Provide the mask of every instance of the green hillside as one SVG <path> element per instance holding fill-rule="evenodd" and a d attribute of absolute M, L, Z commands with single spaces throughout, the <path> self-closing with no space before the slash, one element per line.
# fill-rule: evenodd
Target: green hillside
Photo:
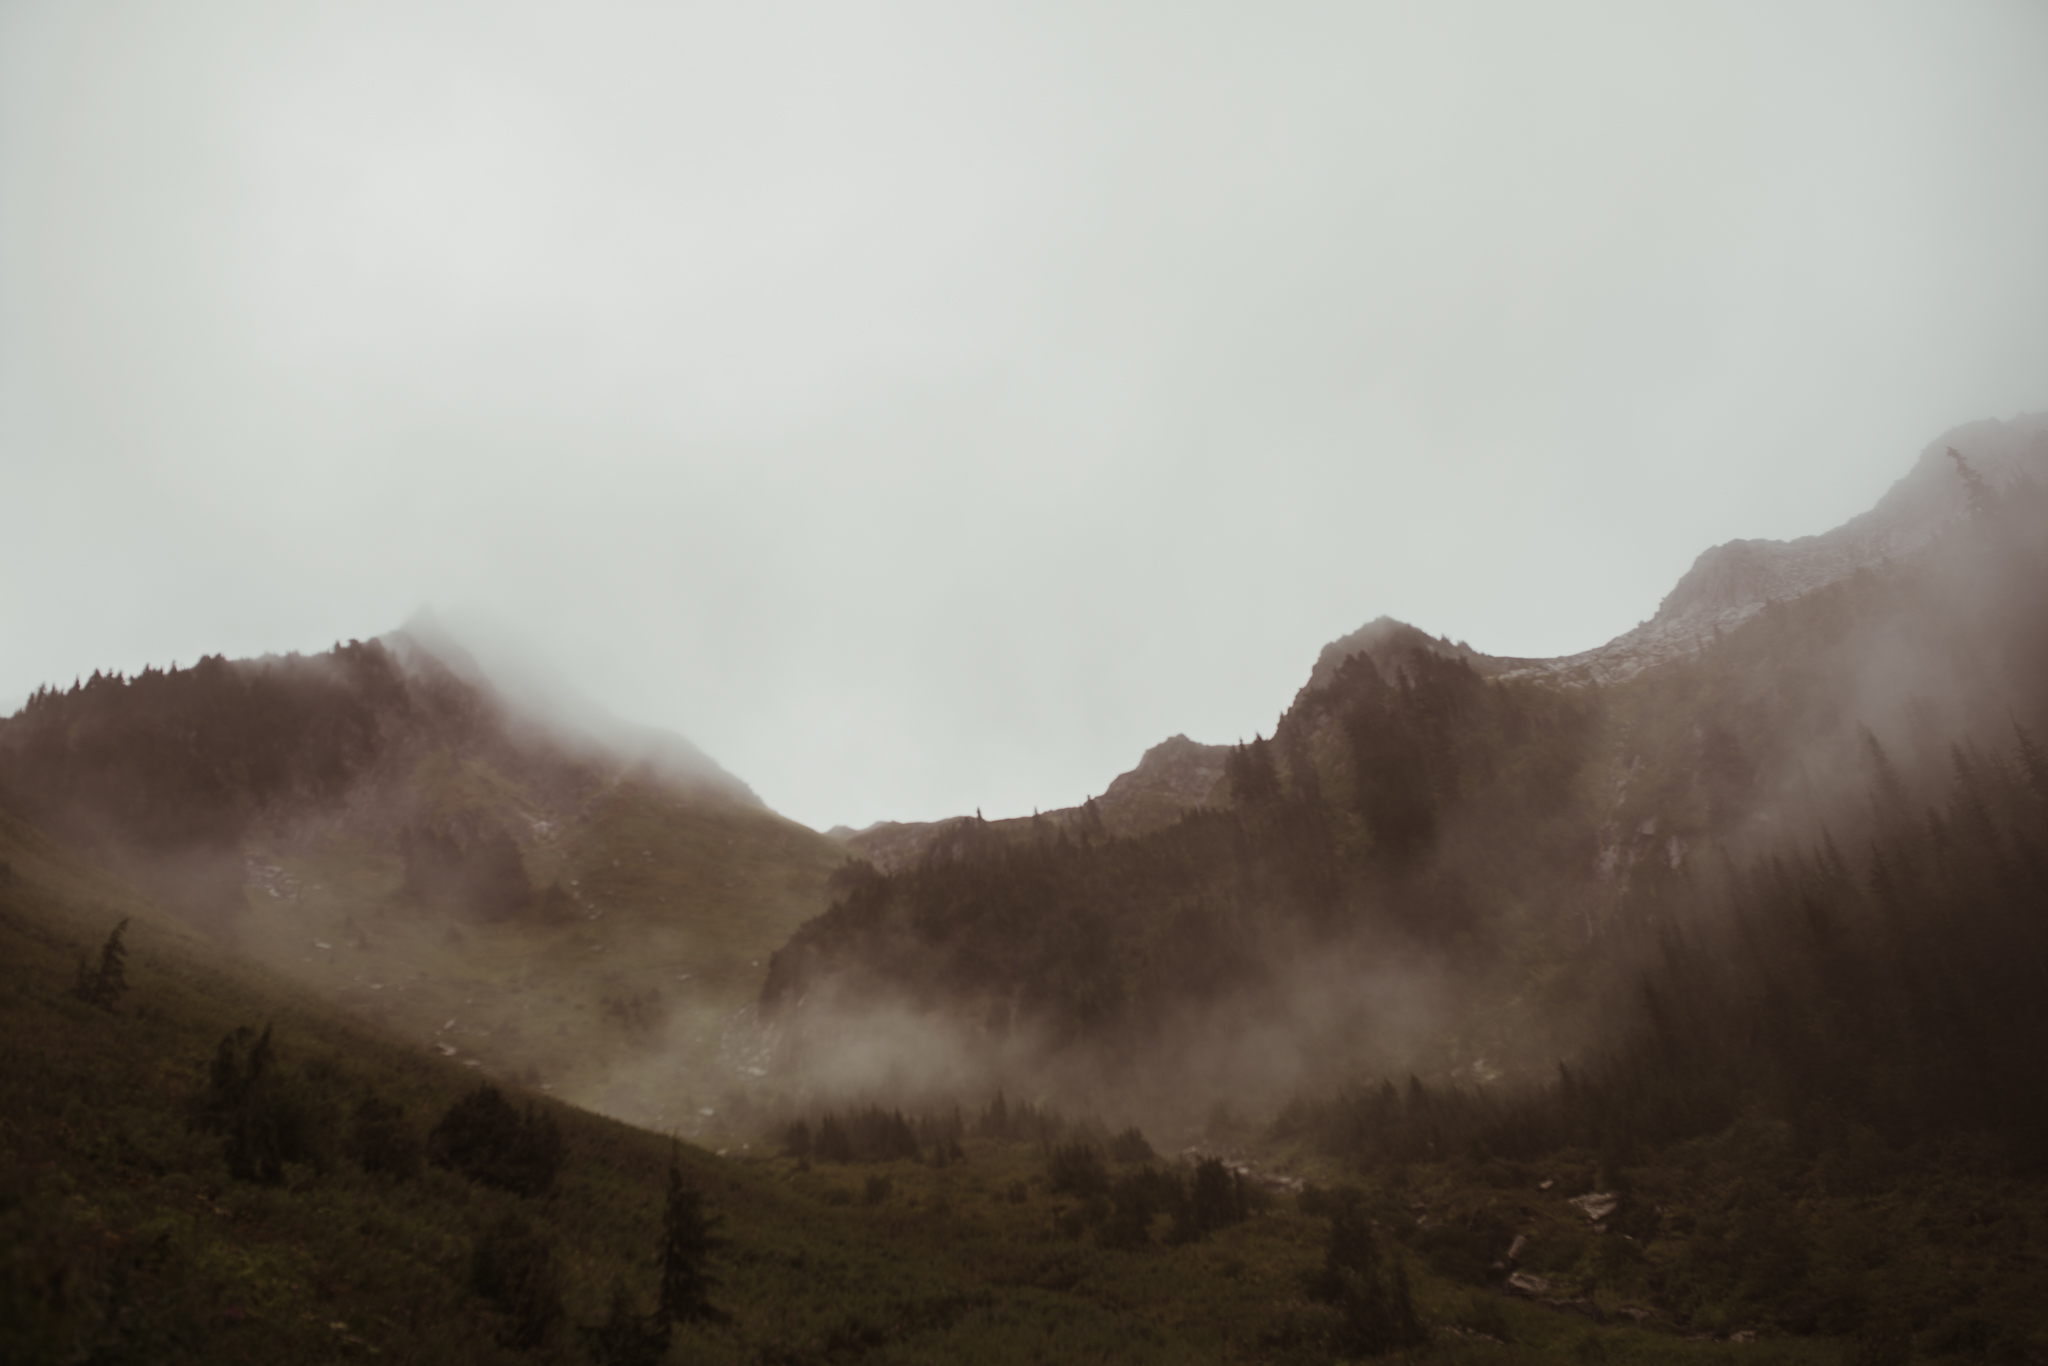
<path fill-rule="evenodd" d="M 512 1089 L 560 1126 L 566 1155 L 550 1192 L 522 1195 L 417 1158 L 436 1121 L 479 1083 L 476 1075 L 310 997 L 294 982 L 233 956 L 13 818 L 0 820 L 0 1025 L 8 1041 L 0 1085 L 0 1355 L 21 1362 L 446 1361 L 956 1362 L 1329 1360 L 1354 1330 L 1343 1306 L 1311 1295 L 1331 1238 L 1327 1204 L 1254 1190 L 1214 1227 L 1179 1243 L 1164 1212 L 1113 1239 L 1101 1232 L 1107 1196 L 1062 1180 L 1015 1110 L 1007 1132 L 969 1123 L 947 1157 L 938 1142 L 887 1160 L 813 1163 L 759 1148 L 718 1158 L 691 1146 L 675 1150 L 682 1179 L 716 1222 L 711 1318 L 677 1325 L 664 1352 L 634 1357 L 632 1328 L 646 1330 L 656 1307 L 669 1140 Z M 1674 1334 L 1626 1321 L 1596 1329 L 1574 1313 L 1478 1298 L 1383 1239 L 1380 1256 L 1400 1260 L 1436 1356 L 1493 1360 L 1504 1350 L 1472 1334 L 1511 1338 L 1513 1355 L 1598 1349 L 1653 1359 L 1685 1348 Z M 235 1178 L 227 1139 L 201 1124 L 219 1044 L 238 1026 L 274 1028 L 273 1114 L 301 1116 L 275 1180 Z M 106 1007 L 74 996 L 80 968 L 125 919 L 125 988 Z M 511 1285 L 490 1269 L 520 1255 L 549 1269 Z M 1088 1134 L 1039 1115 L 1037 1132 L 1060 1140 Z M 1117 1192 L 1152 1164 L 1110 1163 Z M 1568 1226 L 1573 1210 L 1551 1200 L 1540 1218 Z"/>
<path fill-rule="evenodd" d="M 335 1001 L 418 1044 L 608 1113 L 694 1133 L 726 1092 L 747 1082 L 743 1061 L 719 1051 L 724 1022 L 757 994 L 770 952 L 822 905 L 825 879 L 845 855 L 815 834 L 762 810 L 692 801 L 630 781 L 607 793 L 570 830 L 537 839 L 522 855 L 534 883 L 561 893 L 532 915 L 481 923 L 445 906 L 415 904 L 405 896 L 403 859 L 358 839 L 338 838 L 308 850 L 252 844 L 249 908 L 236 930 L 235 945 Z"/>
<path fill-rule="evenodd" d="M 2048 1199 L 1991 1149 L 1967 1143 L 1902 1157 L 1876 1145 L 1803 1186 L 1798 1136 L 1762 1120 L 1639 1162 L 1570 1141 L 1531 1161 L 1412 1151 L 1354 1166 L 1283 1130 L 1253 1142 L 1286 1180 L 1151 1155 L 1141 1139 L 1016 1103 L 893 1120 L 880 1112 L 813 1114 L 802 1158 L 762 1139 L 718 1157 L 689 1146 L 673 1150 L 681 1180 L 714 1223 L 709 1316 L 656 1332 L 669 1140 L 510 1088 L 559 1127 L 565 1154 L 550 1190 L 525 1195 L 428 1160 L 432 1129 L 479 1084 L 475 1072 L 391 1036 L 218 947 L 14 819 L 0 824 L 0 1013 L 0 1356 L 22 1362 L 578 1361 L 753 1362 L 1332 1362 L 1389 1350 L 1448 1363 L 1519 1361 L 1903 1361 L 1912 1349 L 1960 1361 L 2023 1360 L 2039 1350 Z M 222 1039 L 237 1027 L 274 1028 L 269 1114 L 285 1117 L 275 1178 L 236 1179 L 231 1137 L 204 1124 Z M 1820 1336 L 1799 1336 L 1755 1311 L 1786 1276 L 1834 1288 Z M 126 989 L 97 1005 L 73 994 L 123 918 Z M 1682 1316 L 1660 1305 L 1648 1281 L 1675 1268 L 1695 1293 Z M 1413 1090 L 1394 1110 L 1425 1114 L 1428 1094 Z M 1504 1257 L 1525 1293 L 1500 1295 Z"/>
<path fill-rule="evenodd" d="M 509 713 L 486 683 L 463 676 L 401 635 L 315 656 L 201 664 L 127 679 L 99 675 L 68 692 L 45 691 L 0 728 L 0 796 L 225 944 L 415 1044 L 502 1078 L 519 1078 L 577 1103 L 695 1134 L 751 1080 L 745 1057 L 725 1043 L 726 1023 L 758 994 L 770 953 L 825 904 L 825 880 L 847 857 L 840 845 L 763 809 L 739 783 L 712 769 L 689 770 Z"/>

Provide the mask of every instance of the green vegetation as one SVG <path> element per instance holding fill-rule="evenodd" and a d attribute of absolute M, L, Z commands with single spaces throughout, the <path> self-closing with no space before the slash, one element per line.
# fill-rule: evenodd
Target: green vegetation
<path fill-rule="evenodd" d="M 770 953 L 823 904 L 825 880 L 846 857 L 841 847 L 754 804 L 735 786 L 693 782 L 512 723 L 492 697 L 426 656 L 374 641 L 348 644 L 316 658 L 287 657 L 95 678 L 67 692 L 40 691 L 19 716 L 0 723 L 0 799 L 137 885 L 152 901 L 357 1013 L 503 1078 L 524 1078 L 566 1099 L 693 1134 L 731 1109 L 726 1094 L 754 1079 L 725 1039 L 725 1021 L 759 992 Z M 81 968 L 80 991 L 119 993 L 119 961 Z"/>
<path fill-rule="evenodd" d="M 72 994 L 79 1000 L 113 1011 L 127 990 L 125 971 L 126 952 L 124 938 L 128 922 L 124 919 L 112 931 L 102 947 L 98 967 L 92 968 L 83 954 L 79 956 Z"/>
<path fill-rule="evenodd" d="M 528 1103 L 523 1111 L 513 1106 L 495 1086 L 485 1085 L 457 1100 L 439 1120 L 428 1137 L 427 1149 L 433 1164 L 455 1170 L 469 1179 L 525 1196 L 544 1196 L 553 1191 L 566 1154 L 560 1127 L 552 1115 Z"/>
<path fill-rule="evenodd" d="M 1143 1138 L 1001 1099 L 972 1115 L 820 1115 L 811 1132 L 910 1130 L 915 1155 L 873 1150 L 844 1164 L 761 1150 L 720 1158 L 539 1098 L 499 1097 L 513 1116 L 548 1115 L 565 1152 L 553 1194 L 525 1194 L 390 1153 L 481 1103 L 473 1073 L 305 999 L 283 979 L 225 962 L 207 942 L 15 821 L 0 830 L 13 874 L 0 901 L 0 1022 L 12 1044 L 0 1087 L 0 1297 L 10 1360 L 293 1361 L 372 1355 L 396 1361 L 1332 1361 L 1390 1344 L 1452 1362 L 1533 1355 L 1647 1361 L 1740 1353 L 1777 1362 L 1836 1360 L 1836 1345 L 1785 1336 L 1766 1311 L 1789 1263 L 1824 1285 L 1857 1266 L 1869 1302 L 1904 1306 L 1896 1332 L 1969 1360 L 2037 1347 L 2039 1190 L 2001 1173 L 1995 1153 L 1966 1146 L 1920 1166 L 1900 1154 L 1829 1167 L 1824 1189 L 1771 1193 L 1797 1147 L 1790 1127 L 1741 1123 L 1652 1164 L 1606 1171 L 1597 1152 L 1563 1148 L 1538 1165 L 1474 1157 L 1374 1163 L 1363 1174 L 1283 1136 L 1268 1157 L 1338 1184 L 1293 1195 L 1215 1160 L 1162 1165 Z M 230 1133 L 196 1120 L 217 1101 L 250 1094 L 250 1077 L 288 1079 L 308 1102 L 353 1117 L 333 1151 L 283 1144 L 238 1179 Z M 130 1007 L 115 1015 L 76 1001 L 65 988 L 76 948 L 116 911 L 130 917 Z M 1487 1267 L 1524 1236 L 1518 1265 L 1547 1282 L 1544 1293 L 1504 1299 Z M 1601 1234 L 1569 1200 L 1612 1181 L 1624 1194 Z M 1691 1296 L 1689 1316 L 1654 1308 L 1656 1269 Z M 1765 1338 L 1747 1346 L 1687 1343 L 1686 1336 L 1756 1328 Z"/>

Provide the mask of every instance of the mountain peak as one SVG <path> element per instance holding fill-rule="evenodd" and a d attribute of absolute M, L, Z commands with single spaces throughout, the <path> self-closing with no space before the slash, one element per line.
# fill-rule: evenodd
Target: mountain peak
<path fill-rule="evenodd" d="M 625 721 L 581 691 L 562 670 L 496 618 L 473 610 L 451 615 L 424 607 L 398 629 L 381 638 L 406 668 L 416 670 L 428 659 L 499 704 L 507 724 L 574 753 L 626 767 L 643 766 L 656 778 L 754 806 L 765 805 L 753 790 L 686 738 L 669 731 Z"/>
<path fill-rule="evenodd" d="M 1488 671 L 1502 676 L 1547 677 L 1568 684 L 1618 682 L 1657 664 L 1694 652 L 1718 633 L 1733 629 L 1772 602 L 1798 598 L 1923 547 L 1966 510 L 1967 492 L 1946 452 L 1957 449 L 1994 489 L 2022 480 L 2048 481 L 2048 412 L 2018 416 L 2008 422 L 1985 420 L 1953 428 L 1926 446 L 1916 462 L 1871 509 L 1826 532 L 1790 540 L 1746 539 L 1727 542 L 1702 552 L 1664 599 L 1654 617 L 1593 651 L 1547 660 L 1499 660 Z"/>
<path fill-rule="evenodd" d="M 1466 660 L 1482 675 L 1542 679 L 1570 686 L 1620 682 L 1648 668 L 1691 653 L 1774 602 L 1798 598 L 1924 546 L 1967 509 L 1967 492 L 1946 453 L 1955 448 L 1995 490 L 2024 479 L 2048 484 L 2048 412 L 1966 424 L 1940 435 L 1871 509 L 1826 532 L 1790 540 L 1738 539 L 1703 550 L 1648 620 L 1599 647 L 1573 655 L 1539 659 L 1487 655 L 1384 616 L 1323 648 L 1307 686 L 1328 684 L 1343 661 L 1362 652 L 1386 674 L 1417 649 Z"/>
<path fill-rule="evenodd" d="M 1335 679 L 1338 670 L 1346 660 L 1361 654 L 1369 657 L 1383 675 L 1390 675 L 1417 649 L 1445 656 L 1477 661 L 1487 659 L 1462 642 L 1454 643 L 1446 638 L 1432 636 L 1416 627 L 1383 615 L 1355 631 L 1325 646 L 1320 653 L 1304 690 L 1326 686 Z"/>

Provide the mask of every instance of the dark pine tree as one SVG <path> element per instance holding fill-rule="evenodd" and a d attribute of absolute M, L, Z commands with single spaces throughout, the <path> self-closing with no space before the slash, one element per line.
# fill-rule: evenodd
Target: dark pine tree
<path fill-rule="evenodd" d="M 709 1270 L 710 1257 L 726 1242 L 716 1232 L 721 1219 L 706 1213 L 702 1191 L 682 1177 L 678 1145 L 672 1145 L 662 1232 L 660 1289 L 656 1319 L 665 1330 L 677 1323 L 722 1321 L 726 1316 L 709 1301 L 717 1282 Z"/>
<path fill-rule="evenodd" d="M 89 967 L 86 959 L 82 955 L 78 962 L 76 979 L 72 994 L 79 999 L 112 1012 L 128 988 L 125 978 L 126 951 L 123 938 L 129 920 L 125 917 L 115 927 L 102 947 L 99 964 L 96 970 Z"/>

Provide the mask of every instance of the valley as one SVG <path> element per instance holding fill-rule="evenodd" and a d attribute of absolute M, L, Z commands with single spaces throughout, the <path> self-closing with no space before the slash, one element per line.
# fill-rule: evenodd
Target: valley
<path fill-rule="evenodd" d="M 1174 736 L 1081 804 L 1020 818 L 888 824 L 822 835 L 779 816 L 685 741 L 535 711 L 424 627 L 306 657 L 224 661 L 43 691 L 0 727 L 0 1017 L 9 1041 L 0 1109 L 1 1340 L 26 1360 L 1166 1361 L 1507 1360 L 2038 1361 L 2048 1350 L 2048 916 L 2048 423 L 2035 418 L 1948 433 L 1873 512 L 1821 537 L 1709 550 L 1651 620 L 1602 650 L 1552 661 L 1499 658 L 1383 618 L 1328 646 L 1271 730 L 1226 747 Z M 489 1086 L 511 1116 L 532 1181 L 463 1163 L 451 1115 Z M 691 1199 L 720 1221 L 691 1235 L 719 1312 L 677 1319 L 655 1288 Z"/>

